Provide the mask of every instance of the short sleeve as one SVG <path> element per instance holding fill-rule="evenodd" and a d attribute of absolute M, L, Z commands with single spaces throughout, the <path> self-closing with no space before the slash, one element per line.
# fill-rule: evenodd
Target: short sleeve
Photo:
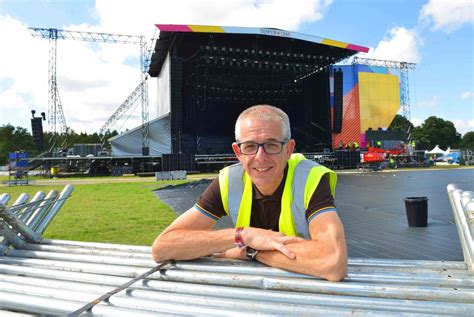
<path fill-rule="evenodd" d="M 202 213 L 211 218 L 217 220 L 226 215 L 225 210 L 224 210 L 220 193 L 220 188 L 218 178 L 215 178 L 211 183 L 199 197 L 197 203 L 193 206 Z"/>
<path fill-rule="evenodd" d="M 334 201 L 334 197 L 332 196 L 329 181 L 329 176 L 330 175 L 326 174 L 322 176 L 320 181 L 316 189 L 311 198 L 306 211 L 306 218 L 308 223 L 318 215 L 328 211 L 336 211 Z"/>

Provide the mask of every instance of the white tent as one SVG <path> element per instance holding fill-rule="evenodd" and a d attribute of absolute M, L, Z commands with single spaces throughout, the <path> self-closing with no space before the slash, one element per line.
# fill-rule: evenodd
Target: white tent
<path fill-rule="evenodd" d="M 437 144 L 431 151 L 427 151 L 426 154 L 441 155 L 445 155 L 446 153 L 446 151 L 442 150 Z"/>
<path fill-rule="evenodd" d="M 149 142 L 149 155 L 156 156 L 160 156 L 163 154 L 171 154 L 171 135 L 170 114 L 168 113 L 149 122 L 149 132 L 148 136 Z M 111 144 L 113 156 L 142 156 L 142 126 L 138 126 L 138 127 L 113 137 L 109 140 Z"/>

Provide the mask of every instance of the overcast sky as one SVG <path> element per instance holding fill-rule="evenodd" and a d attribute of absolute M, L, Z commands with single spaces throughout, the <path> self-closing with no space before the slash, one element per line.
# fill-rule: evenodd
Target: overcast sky
<path fill-rule="evenodd" d="M 30 129 L 31 110 L 47 112 L 48 96 L 48 41 L 32 37 L 26 28 L 37 27 L 125 34 L 145 35 L 148 41 L 158 36 L 153 24 L 192 24 L 259 27 L 274 27 L 370 47 L 369 57 L 418 63 L 416 69 L 410 73 L 411 119 L 416 126 L 433 115 L 453 122 L 461 134 L 474 130 L 474 77 L 473 73 L 474 33 L 474 0 L 235 0 L 201 0 L 197 1 L 175 0 L 171 1 L 143 0 L 124 1 L 118 0 L 0 0 L 0 113 L 0 125 L 8 123 Z M 139 47 L 134 45 L 104 44 L 92 45 L 81 41 L 57 40 L 57 74 L 58 86 L 67 124 L 77 132 L 96 132 L 140 82 Z M 119 130 L 135 127 L 141 123 L 140 105 L 111 128 Z M 156 81 L 152 79 L 149 83 L 150 93 L 150 119 L 156 118 Z"/>

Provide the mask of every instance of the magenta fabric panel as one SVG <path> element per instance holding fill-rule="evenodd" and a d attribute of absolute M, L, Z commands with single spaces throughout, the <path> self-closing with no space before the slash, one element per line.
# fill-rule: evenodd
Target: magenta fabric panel
<path fill-rule="evenodd" d="M 169 32 L 193 32 L 191 28 L 190 28 L 186 25 L 182 25 L 164 24 L 155 24 L 155 25 L 160 31 Z"/>
<path fill-rule="evenodd" d="M 369 50 L 369 48 L 353 44 L 350 44 L 345 48 L 349 49 L 362 52 L 367 53 Z"/>

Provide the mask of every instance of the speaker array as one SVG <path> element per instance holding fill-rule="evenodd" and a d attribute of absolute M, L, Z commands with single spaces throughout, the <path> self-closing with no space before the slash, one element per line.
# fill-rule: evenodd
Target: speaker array
<path fill-rule="evenodd" d="M 40 117 L 35 117 L 31 119 L 32 133 L 33 140 L 37 149 L 41 152 L 44 148 L 44 139 L 42 121 L 43 119 Z"/>

